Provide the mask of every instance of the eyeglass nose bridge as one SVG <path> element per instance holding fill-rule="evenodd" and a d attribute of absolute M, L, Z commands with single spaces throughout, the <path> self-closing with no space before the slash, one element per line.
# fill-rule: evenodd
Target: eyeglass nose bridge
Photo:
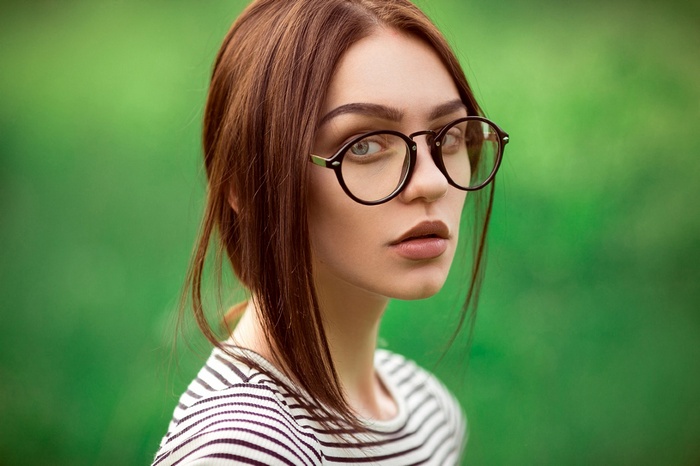
<path fill-rule="evenodd" d="M 408 137 L 410 139 L 414 142 L 413 150 L 417 152 L 417 145 L 414 138 L 418 136 L 425 135 L 426 139 L 430 152 L 431 156 L 438 167 L 442 169 L 442 163 L 439 156 L 440 152 L 440 141 L 436 139 L 438 135 L 437 131 L 429 130 L 422 130 L 410 134 Z"/>
<path fill-rule="evenodd" d="M 434 146 L 439 146 L 439 142 L 435 143 L 435 138 L 438 134 L 432 130 L 423 130 L 417 132 L 411 133 L 408 137 L 415 142 L 414 138 L 421 135 L 426 135 L 426 140 L 431 148 L 431 151 Z"/>
<path fill-rule="evenodd" d="M 417 153 L 417 145 L 414 138 L 425 134 L 431 157 L 437 167 L 449 181 L 450 178 L 446 171 L 441 155 L 440 141 L 436 139 L 438 135 L 438 132 L 431 130 L 424 130 L 411 133 L 408 137 L 414 142 L 413 149 L 414 153 Z"/>

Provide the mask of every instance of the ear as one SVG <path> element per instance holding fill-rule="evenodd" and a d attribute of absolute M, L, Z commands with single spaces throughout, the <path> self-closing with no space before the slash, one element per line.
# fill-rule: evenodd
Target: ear
<path fill-rule="evenodd" d="M 238 196 L 233 187 L 231 187 L 229 191 L 228 200 L 229 204 L 236 214 L 240 213 L 239 212 L 239 207 Z"/>

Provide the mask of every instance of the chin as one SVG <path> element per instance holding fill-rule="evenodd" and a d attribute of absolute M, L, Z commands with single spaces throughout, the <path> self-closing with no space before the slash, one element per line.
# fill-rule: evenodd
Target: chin
<path fill-rule="evenodd" d="M 438 293 L 442 288 L 445 282 L 445 277 L 438 278 L 440 279 L 427 280 L 411 283 L 408 280 L 401 289 L 397 290 L 393 298 L 403 300 L 419 300 L 429 298 Z"/>

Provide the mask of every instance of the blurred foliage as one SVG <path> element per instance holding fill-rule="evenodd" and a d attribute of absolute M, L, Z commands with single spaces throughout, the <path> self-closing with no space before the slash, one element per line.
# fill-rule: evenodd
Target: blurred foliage
<path fill-rule="evenodd" d="M 700 120 L 700 16 L 698 7 L 682 2 L 555 3 L 424 0 L 422 4 L 455 46 L 486 113 L 512 135 L 499 177 L 487 272 L 469 363 L 460 340 L 435 370 L 462 399 L 471 424 L 466 464 L 697 464 L 700 459 L 700 315 L 700 212 L 697 208 L 700 145 L 696 127 Z M 145 464 L 153 457 L 179 394 L 205 356 L 181 346 L 170 364 L 175 308 L 201 210 L 203 187 L 199 149 L 200 120 L 211 63 L 226 29 L 244 5 L 242 1 L 149 2 L 26 2 L 0 6 L 0 176 L 2 321 L 0 347 L 0 464 Z M 388 346 L 433 368 L 454 323 L 461 278 L 454 276 L 439 297 L 417 303 L 393 302 L 384 321 L 383 338 Z"/>

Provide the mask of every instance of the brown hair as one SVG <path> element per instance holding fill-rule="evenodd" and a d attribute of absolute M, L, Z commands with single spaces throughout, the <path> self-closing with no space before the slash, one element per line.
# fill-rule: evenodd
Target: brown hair
<path fill-rule="evenodd" d="M 421 38 L 433 47 L 454 79 L 462 99 L 471 115 L 481 114 L 458 61 L 440 32 L 420 10 L 407 0 L 258 0 L 249 5 L 231 27 L 216 58 L 204 117 L 203 144 L 208 186 L 207 203 L 199 238 L 191 263 L 187 282 L 197 323 L 208 340 L 223 349 L 216 332 L 205 315 L 202 299 L 203 275 L 209 248 L 215 237 L 218 271 L 225 254 L 240 281 L 255 297 L 274 357 L 284 364 L 292 377 L 318 404 L 326 415 L 332 412 L 356 426 L 355 419 L 345 400 L 331 357 L 314 288 L 306 206 L 308 158 L 325 94 L 340 58 L 349 47 L 379 27 L 390 27 Z M 482 272 L 482 259 L 493 189 L 485 191 L 486 202 L 477 209 L 474 236 L 474 258 L 466 300 L 458 328 L 462 325 L 470 305 L 475 306 Z M 236 200 L 236 212 L 230 205 L 232 195 Z"/>

